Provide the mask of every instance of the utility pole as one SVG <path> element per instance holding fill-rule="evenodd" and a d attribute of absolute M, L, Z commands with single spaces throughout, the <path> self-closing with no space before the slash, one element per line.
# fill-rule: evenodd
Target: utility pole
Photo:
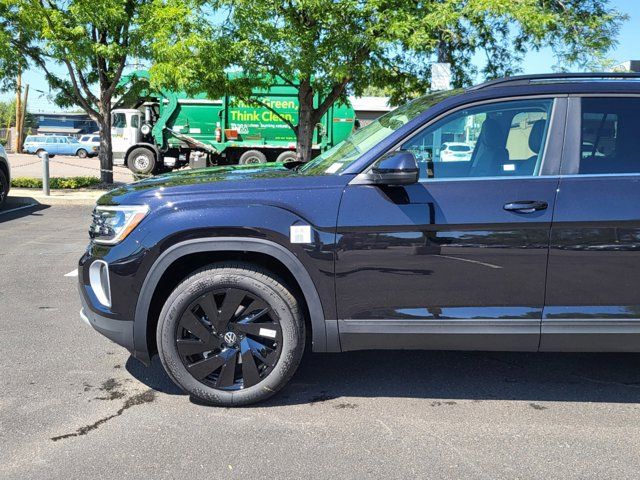
<path fill-rule="evenodd" d="M 22 153 L 22 140 L 21 121 L 20 121 L 22 113 L 22 72 L 21 67 L 18 71 L 16 85 L 16 110 L 15 117 L 16 139 L 16 143 L 13 150 L 17 153 Z"/>
<path fill-rule="evenodd" d="M 26 115 L 28 99 L 29 89 L 29 84 L 27 84 L 25 88 L 24 98 L 23 99 L 22 104 L 21 121 L 20 125 L 21 137 L 22 138 L 24 134 L 24 126 Z M 22 148 L 22 142 L 21 144 L 21 150 Z"/>

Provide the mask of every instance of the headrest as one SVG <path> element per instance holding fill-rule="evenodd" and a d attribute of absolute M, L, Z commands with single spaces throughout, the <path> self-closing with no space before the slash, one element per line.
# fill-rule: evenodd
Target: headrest
<path fill-rule="evenodd" d="M 546 121 L 541 119 L 534 122 L 529 135 L 528 144 L 531 151 L 536 154 L 540 151 L 543 138 Z"/>
<path fill-rule="evenodd" d="M 504 148 L 505 144 L 505 140 L 503 136 L 503 132 L 501 127 L 497 120 L 493 119 L 486 119 L 483 123 L 479 140 L 484 146 L 492 148 Z"/>

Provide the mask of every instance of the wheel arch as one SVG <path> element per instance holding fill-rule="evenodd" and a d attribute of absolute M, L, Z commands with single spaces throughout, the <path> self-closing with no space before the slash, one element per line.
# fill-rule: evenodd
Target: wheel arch
<path fill-rule="evenodd" d="M 148 364 L 156 350 L 155 341 L 155 330 L 161 305 L 159 301 L 154 301 L 155 294 L 161 296 L 165 293 L 162 289 L 165 274 L 171 275 L 173 265 L 189 265 L 185 260 L 199 254 L 199 259 L 207 259 L 206 263 L 225 260 L 235 260 L 246 261 L 268 267 L 265 263 L 252 261 L 259 258 L 273 262 L 271 266 L 280 265 L 281 270 L 270 268 L 283 277 L 290 287 L 299 292 L 304 300 L 307 319 L 311 332 L 313 352 L 340 351 L 336 321 L 325 321 L 324 311 L 316 288 L 309 274 L 293 253 L 277 243 L 263 239 L 251 238 L 217 237 L 218 238 L 194 239 L 179 243 L 169 248 L 154 262 L 143 283 L 136 307 L 134 322 L 134 341 L 135 357 Z M 173 282 L 174 286 L 191 271 L 187 271 L 179 280 Z M 197 261 L 195 266 L 206 266 Z"/>

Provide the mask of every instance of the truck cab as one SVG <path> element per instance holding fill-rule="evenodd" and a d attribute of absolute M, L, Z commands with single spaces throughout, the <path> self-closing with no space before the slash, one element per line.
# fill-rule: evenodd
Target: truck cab
<path fill-rule="evenodd" d="M 125 157 L 127 153 L 132 147 L 140 142 L 142 138 L 141 128 L 144 122 L 144 117 L 143 113 L 136 109 L 114 109 L 112 112 L 112 123 L 111 130 L 113 157 L 114 164 L 122 166 L 125 162 Z"/>

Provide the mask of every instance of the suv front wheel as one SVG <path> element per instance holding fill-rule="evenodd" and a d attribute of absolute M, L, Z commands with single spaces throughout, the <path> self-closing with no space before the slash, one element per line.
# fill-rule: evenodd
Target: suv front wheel
<path fill-rule="evenodd" d="M 161 312 L 157 332 L 157 344 L 162 363 L 171 378 L 188 393 L 203 402 L 220 406 L 240 406 L 265 400 L 283 387 L 295 373 L 303 354 L 305 341 L 305 328 L 299 303 L 279 278 L 250 264 L 224 263 L 209 266 L 189 276 L 170 295 Z"/>

